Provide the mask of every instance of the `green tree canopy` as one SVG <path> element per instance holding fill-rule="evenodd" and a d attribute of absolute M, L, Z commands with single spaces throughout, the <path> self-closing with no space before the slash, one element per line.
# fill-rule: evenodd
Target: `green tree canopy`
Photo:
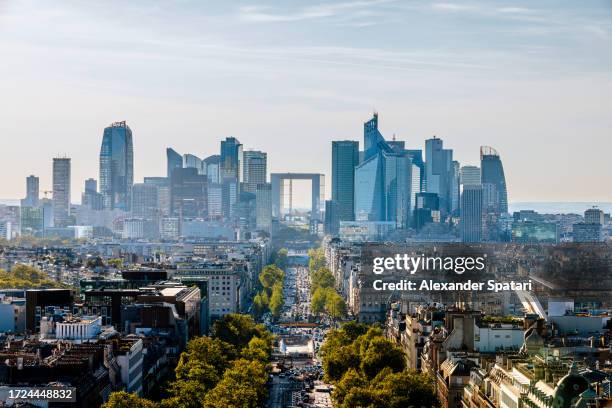
<path fill-rule="evenodd" d="M 284 303 L 283 289 L 282 284 L 279 282 L 273 286 L 272 294 L 270 298 L 269 307 L 270 311 L 275 318 L 279 317 L 283 307 Z"/>
<path fill-rule="evenodd" d="M 259 276 L 259 280 L 262 286 L 267 289 L 271 289 L 277 282 L 283 282 L 285 275 L 284 271 L 275 265 L 266 265 L 262 270 Z"/>
<path fill-rule="evenodd" d="M 156 404 L 149 400 L 142 398 L 135 394 L 122 391 L 119 392 L 115 392 L 111 394 L 107 402 L 100 407 L 105 408 L 155 408 Z"/>
<path fill-rule="evenodd" d="M 242 314 L 228 314 L 217 320 L 213 325 L 212 333 L 215 338 L 235 346 L 240 351 L 247 346 L 251 339 L 256 336 L 267 340 L 271 339 L 270 333 L 266 330 L 264 326 L 256 323 L 251 316 Z"/>

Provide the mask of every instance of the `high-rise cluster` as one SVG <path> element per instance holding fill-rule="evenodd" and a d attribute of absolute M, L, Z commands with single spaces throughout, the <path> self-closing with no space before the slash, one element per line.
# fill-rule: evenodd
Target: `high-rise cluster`
<path fill-rule="evenodd" d="M 504 171 L 499 155 L 493 148 L 481 147 L 481 167 L 467 165 L 462 167 L 453 157 L 453 150 L 445 148 L 443 140 L 435 136 L 425 141 L 425 152 L 418 149 L 407 149 L 404 141 L 386 140 L 379 130 L 377 112 L 371 119 L 364 124 L 364 141 L 363 150 L 359 151 L 359 142 L 348 140 L 332 141 L 332 199 L 326 205 L 326 231 L 333 235 L 338 235 L 343 225 L 343 236 L 347 237 L 356 231 L 372 230 L 375 238 L 396 229 L 406 230 L 412 228 L 418 232 L 425 229 L 439 239 L 446 233 L 452 236 L 452 230 L 458 228 L 461 239 L 470 242 L 500 239 L 499 220 L 509 211 Z M 360 231 L 355 238 L 364 239 Z"/>

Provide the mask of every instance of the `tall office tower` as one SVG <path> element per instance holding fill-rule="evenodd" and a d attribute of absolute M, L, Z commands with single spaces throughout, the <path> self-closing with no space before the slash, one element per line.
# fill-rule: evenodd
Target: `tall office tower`
<path fill-rule="evenodd" d="M 438 194 L 440 201 L 440 208 L 442 215 L 447 215 L 452 209 L 452 186 L 453 164 L 453 153 L 452 149 L 443 149 L 443 140 L 434 136 L 432 139 L 426 140 L 425 151 L 426 158 L 425 165 L 426 192 Z"/>
<path fill-rule="evenodd" d="M 170 212 L 170 180 L 166 177 L 145 177 L 143 183 L 153 185 L 158 188 L 157 189 L 158 200 L 157 207 L 160 211 L 161 215 L 165 216 L 169 216 Z"/>
<path fill-rule="evenodd" d="M 359 164 L 359 141 L 353 141 L 345 140 L 343 141 L 332 141 L 332 200 L 337 204 L 337 215 L 341 221 L 351 221 L 355 219 L 354 206 L 355 169 Z"/>
<path fill-rule="evenodd" d="M 39 202 L 39 178 L 33 175 L 31 175 L 26 178 L 26 197 L 21 202 L 21 206 L 37 206 Z"/>
<path fill-rule="evenodd" d="M 233 217 L 234 207 L 237 201 L 239 193 L 238 185 L 237 181 L 235 177 L 227 177 L 222 180 L 222 197 L 223 217 L 227 219 L 232 219 Z"/>
<path fill-rule="evenodd" d="M 207 205 L 206 201 L 207 197 L 207 181 L 206 176 L 198 174 L 197 169 L 192 168 L 173 169 L 170 183 L 171 205 L 171 216 L 183 218 L 191 218 L 206 217 Z"/>
<path fill-rule="evenodd" d="M 378 115 L 375 113 L 372 119 L 364 124 L 364 159 L 355 170 L 355 218 L 359 221 L 388 221 L 395 222 L 398 228 L 408 227 L 411 212 L 410 205 L 411 186 L 412 182 L 412 161 L 409 153 L 399 148 L 395 142 L 395 149 L 387 143 L 378 130 Z"/>
<path fill-rule="evenodd" d="M 256 229 L 270 233 L 272 230 L 272 190 L 271 183 L 259 183 L 256 188 Z"/>
<path fill-rule="evenodd" d="M 221 172 L 221 179 L 234 177 L 237 178 L 239 182 L 242 182 L 241 175 L 242 155 L 243 147 L 237 139 L 233 137 L 229 137 L 222 141 L 221 142 L 220 154 Z"/>
<path fill-rule="evenodd" d="M 265 184 L 267 181 L 267 153 L 259 151 L 248 150 L 243 152 L 243 163 L 242 167 L 243 171 L 242 176 L 242 190 L 250 193 L 255 193 L 257 189 L 257 184 Z"/>
<path fill-rule="evenodd" d="M 206 169 L 205 173 L 207 176 L 209 183 L 221 183 L 220 170 L 220 166 L 221 160 L 220 155 L 212 155 L 203 160 L 203 165 Z"/>
<path fill-rule="evenodd" d="M 203 170 L 202 164 L 202 160 L 198 157 L 192 154 L 184 154 L 183 157 L 183 168 L 195 168 L 198 170 L 198 174 L 206 174 L 205 171 L 205 167 Z"/>
<path fill-rule="evenodd" d="M 217 183 L 212 183 L 208 180 L 207 195 L 207 207 L 208 217 L 212 219 L 218 219 L 223 217 L 223 204 L 222 200 L 223 196 L 223 189 L 221 184 Z"/>
<path fill-rule="evenodd" d="M 22 236 L 38 236 L 42 233 L 43 229 L 43 210 L 41 207 L 27 206 L 22 206 L 20 210 L 20 227 Z"/>
<path fill-rule="evenodd" d="M 117 208 L 126 211 L 130 211 L 131 199 L 131 193 L 133 182 L 133 152 L 132 131 L 127 125 L 125 121 L 120 122 L 116 122 L 104 129 L 103 139 L 100 152 L 100 193 L 102 194 L 104 202 L 104 208 L 111 209 Z"/>
<path fill-rule="evenodd" d="M 481 242 L 483 234 L 483 187 L 478 185 L 469 185 L 464 187 L 461 197 L 461 210 L 460 227 L 462 242 Z"/>
<path fill-rule="evenodd" d="M 460 172 L 460 182 L 461 186 L 472 185 L 481 185 L 481 169 L 477 166 L 467 165 L 461 167 Z"/>
<path fill-rule="evenodd" d="M 332 236 L 336 236 L 339 234 L 340 226 L 340 218 L 339 209 L 340 207 L 336 201 L 332 200 L 325 200 L 325 210 L 324 227 L 325 233 Z"/>
<path fill-rule="evenodd" d="M 483 187 L 487 185 L 493 186 L 493 188 L 489 187 L 489 190 L 492 191 L 493 196 L 486 198 L 490 201 L 485 201 L 485 207 L 491 207 L 491 203 L 494 207 L 494 212 L 498 214 L 504 214 L 508 212 L 508 201 L 506 184 L 503 166 L 498 152 L 492 148 L 487 146 L 481 146 L 480 150 L 481 166 L 481 180 Z"/>
<path fill-rule="evenodd" d="M 460 163 L 457 161 L 453 161 L 452 164 L 451 179 L 450 186 L 451 190 L 450 194 L 451 198 L 451 211 L 453 215 L 459 215 L 460 195 Z"/>
<path fill-rule="evenodd" d="M 68 226 L 70 222 L 71 176 L 71 158 L 53 158 L 53 178 L 52 182 L 53 186 L 53 203 L 54 225 L 56 227 L 63 227 Z"/>
<path fill-rule="evenodd" d="M 92 178 L 90 178 L 85 180 L 85 192 L 97 192 L 97 180 Z"/>
<path fill-rule="evenodd" d="M 597 208 L 590 208 L 592 209 L 587 209 L 584 214 L 584 222 L 588 224 L 598 224 L 603 225 L 604 223 L 605 216 L 603 211 Z"/>
<path fill-rule="evenodd" d="M 181 155 L 172 148 L 166 148 L 167 164 L 167 177 L 169 180 L 174 169 L 181 168 L 183 167 L 183 159 Z"/>
<path fill-rule="evenodd" d="M 43 233 L 45 229 L 54 227 L 53 199 L 44 198 L 40 200 L 40 207 L 42 208 L 43 216 Z"/>
<path fill-rule="evenodd" d="M 160 212 L 159 208 L 158 189 L 155 185 L 148 183 L 138 183 L 133 185 L 132 192 L 132 216 L 140 218 L 153 219 L 157 218 Z"/>
<path fill-rule="evenodd" d="M 422 150 L 418 149 L 408 149 L 404 151 L 410 156 L 410 157 L 414 166 L 418 167 L 418 171 L 413 171 L 413 178 L 415 174 L 418 176 L 419 185 L 414 187 L 412 193 L 414 197 L 414 195 L 419 192 L 424 192 L 426 187 L 425 184 L 425 164 L 423 158 Z"/>
<path fill-rule="evenodd" d="M 90 178 L 85 180 L 85 190 L 82 196 L 81 200 L 81 204 L 93 210 L 103 210 L 103 195 L 97 192 L 97 180 Z"/>

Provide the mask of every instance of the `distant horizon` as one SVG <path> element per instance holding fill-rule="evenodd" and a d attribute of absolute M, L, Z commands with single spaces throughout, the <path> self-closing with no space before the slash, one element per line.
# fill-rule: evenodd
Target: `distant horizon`
<path fill-rule="evenodd" d="M 509 213 L 511 214 L 516 211 L 527 210 L 533 210 L 539 213 L 546 214 L 578 214 L 583 215 L 584 211 L 589 208 L 596 207 L 607 213 L 612 213 L 612 202 L 599 202 L 587 201 L 583 202 L 569 201 L 550 201 L 512 202 L 509 202 Z M 21 199 L 4 199 L 0 198 L 0 205 L 20 205 Z M 309 207 L 295 207 L 296 210 L 305 211 L 309 211 Z M 72 202 L 71 205 L 81 205 L 77 202 Z"/>

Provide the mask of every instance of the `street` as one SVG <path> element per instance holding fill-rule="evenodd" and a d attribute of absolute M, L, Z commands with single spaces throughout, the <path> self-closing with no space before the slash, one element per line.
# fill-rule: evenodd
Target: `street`
<path fill-rule="evenodd" d="M 317 356 L 317 352 L 323 342 L 328 329 L 315 322 L 315 318 L 311 315 L 310 304 L 310 281 L 308 268 L 303 266 L 291 266 L 285 269 L 286 273 L 283 290 L 285 304 L 281 316 L 277 322 L 272 322 L 269 316 L 264 317 L 267 326 L 278 338 L 279 347 L 274 350 L 272 359 L 273 367 L 273 373 L 271 377 L 269 396 L 267 407 L 272 408 L 309 407 L 331 407 L 331 387 L 321 381 L 323 374 L 322 366 Z"/>

